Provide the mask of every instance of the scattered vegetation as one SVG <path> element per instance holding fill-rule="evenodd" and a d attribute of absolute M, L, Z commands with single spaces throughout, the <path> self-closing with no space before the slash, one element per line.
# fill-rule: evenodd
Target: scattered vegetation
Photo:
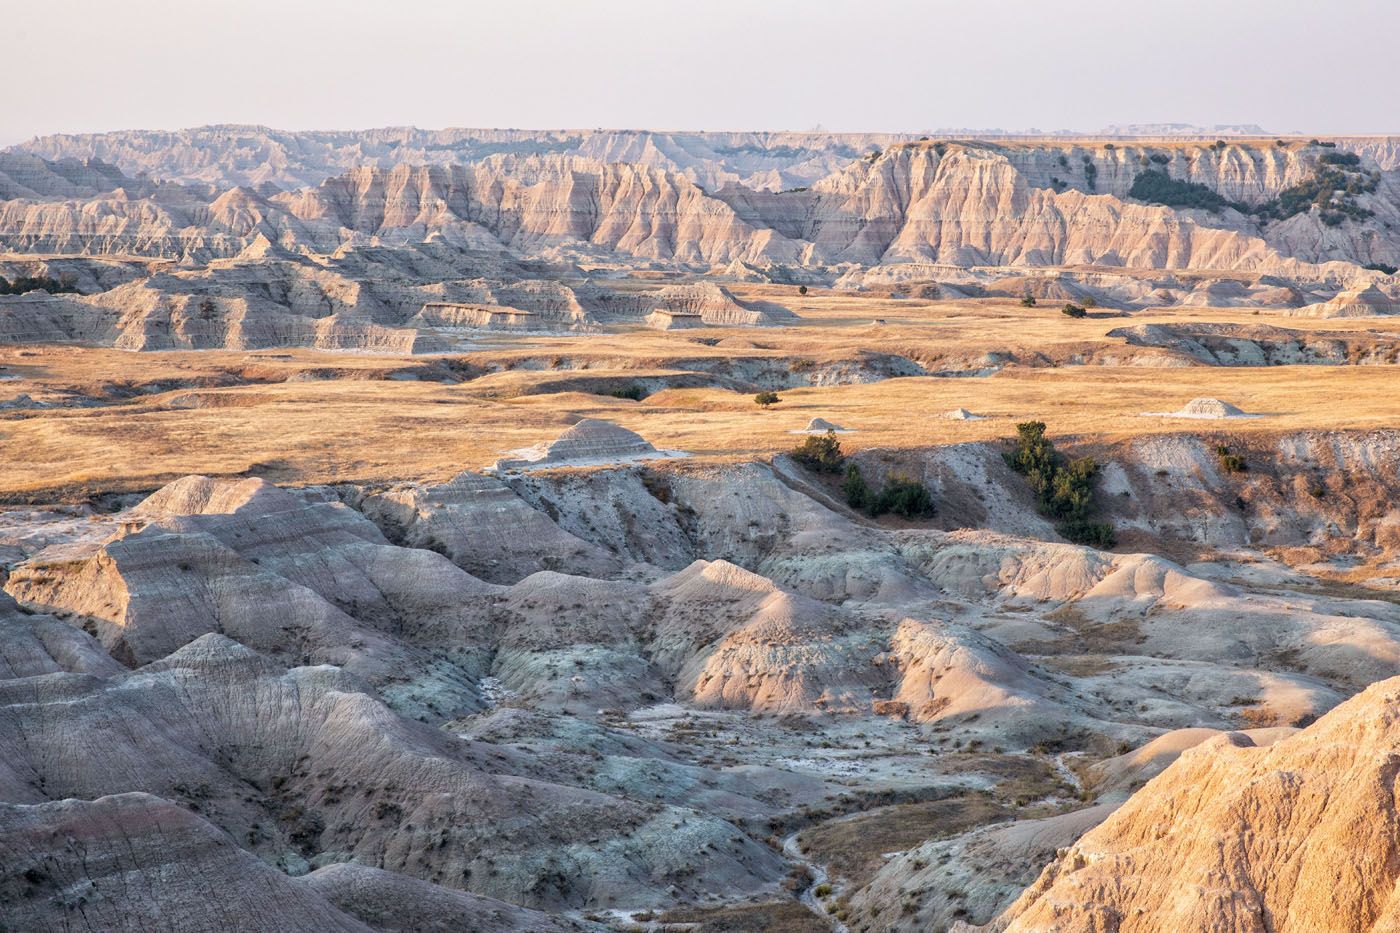
<path fill-rule="evenodd" d="M 838 440 L 833 430 L 829 430 L 823 435 L 809 435 L 791 454 L 796 461 L 808 469 L 820 473 L 839 473 L 845 464 L 845 458 Z"/>
<path fill-rule="evenodd" d="M 1373 271 L 1378 271 L 1388 275 L 1394 275 L 1400 271 L 1400 267 L 1383 263 L 1377 262 L 1364 265 L 1363 268 Z"/>
<path fill-rule="evenodd" d="M 1032 421 L 1017 425 L 1018 435 L 1012 450 L 1004 455 L 1008 466 L 1025 477 L 1036 497 L 1038 512 L 1057 522 L 1057 529 L 1062 536 L 1073 542 L 1101 548 L 1112 547 L 1116 541 L 1112 524 L 1092 521 L 1095 510 L 1094 489 L 1100 468 L 1093 458 L 1085 457 L 1067 461 L 1045 436 L 1046 426 L 1043 422 Z"/>
<path fill-rule="evenodd" d="M 1232 452 L 1228 446 L 1223 444 L 1215 446 L 1215 452 L 1222 468 L 1225 472 L 1234 474 L 1247 472 L 1248 464 L 1244 456 Z"/>
<path fill-rule="evenodd" d="M 1061 309 L 1063 314 L 1072 318 L 1085 318 L 1088 314 L 1084 307 L 1070 303 L 1068 303 Z"/>
<path fill-rule="evenodd" d="M 1021 307 L 1031 308 L 1036 306 L 1037 302 L 1036 298 L 1029 294 L 1025 294 L 1020 300 Z"/>
<path fill-rule="evenodd" d="M 1151 153 L 1148 157 L 1151 162 L 1163 165 L 1170 163 L 1171 157 L 1164 153 Z"/>
<path fill-rule="evenodd" d="M 63 281 L 44 275 L 38 276 L 18 276 L 11 281 L 0 276 L 0 295 L 20 295 L 35 291 L 41 290 L 50 294 L 67 293 L 76 293 L 77 289 L 69 281 Z"/>
<path fill-rule="evenodd" d="M 1373 212 L 1359 205 L 1355 200 L 1357 196 L 1374 192 L 1379 182 L 1379 173 L 1367 174 L 1353 169 L 1354 163 L 1327 163 L 1327 156 L 1344 157 L 1346 153 L 1325 153 L 1311 176 L 1299 183 L 1281 192 L 1277 197 L 1254 208 L 1253 212 L 1265 220 L 1282 220 L 1318 208 L 1321 221 L 1330 226 L 1338 226 L 1347 219 L 1361 220 L 1372 216 Z"/>
<path fill-rule="evenodd" d="M 845 477 L 841 485 L 841 492 L 848 506 L 865 512 L 873 517 L 892 514 L 911 519 L 924 518 L 937 514 L 932 494 L 924 484 L 910 478 L 898 475 L 889 476 L 878 493 L 870 487 L 857 464 L 844 461 L 834 435 L 829 433 L 830 442 L 817 448 L 812 442 L 824 439 L 811 436 L 792 456 L 815 471 L 833 473 L 845 468 Z M 809 451 L 803 449 L 809 446 L 815 448 Z"/>
<path fill-rule="evenodd" d="M 1087 189 L 1091 192 L 1096 191 L 1096 183 L 1097 169 L 1095 164 L 1091 161 L 1090 157 L 1084 156 L 1084 171 Z"/>
<path fill-rule="evenodd" d="M 781 401 L 780 395 L 773 391 L 761 391 L 754 396 L 754 402 L 761 407 L 765 409 Z"/>

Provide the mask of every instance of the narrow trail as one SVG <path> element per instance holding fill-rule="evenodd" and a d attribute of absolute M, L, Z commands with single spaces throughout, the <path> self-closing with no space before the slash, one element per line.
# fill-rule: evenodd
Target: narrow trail
<path fill-rule="evenodd" d="M 1065 753 L 1061 753 L 1054 756 L 1053 761 L 1056 771 L 1066 782 L 1072 786 L 1077 794 L 1082 794 L 1084 790 L 1083 783 L 1078 774 L 1064 762 Z"/>
<path fill-rule="evenodd" d="M 828 924 L 835 933 L 849 933 L 847 926 L 830 913 L 823 902 L 815 895 L 815 889 L 820 885 L 829 883 L 829 875 L 825 868 L 818 863 L 808 858 L 801 852 L 797 839 L 799 832 L 794 832 L 783 840 L 782 853 L 790 859 L 806 866 L 812 874 L 812 881 L 801 893 L 799 898 L 802 904 L 819 918 Z"/>

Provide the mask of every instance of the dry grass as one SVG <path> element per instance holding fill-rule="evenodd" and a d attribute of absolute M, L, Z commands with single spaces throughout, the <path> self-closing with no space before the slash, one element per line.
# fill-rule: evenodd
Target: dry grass
<path fill-rule="evenodd" d="M 1010 818 L 1015 811 L 982 794 L 968 794 L 943 800 L 895 805 L 825 822 L 803 831 L 799 837 L 805 855 L 826 867 L 827 871 L 860 887 L 885 863 L 885 853 L 904 851 L 930 840 L 957 834 L 985 824 Z"/>
<path fill-rule="evenodd" d="M 668 911 L 657 918 L 664 924 L 684 924 L 684 929 L 700 933 L 826 933 L 831 928 L 795 900 L 772 903 L 716 908 L 684 908 Z"/>
<path fill-rule="evenodd" d="M 676 373 L 695 360 L 765 358 L 802 362 L 852 358 L 863 351 L 894 353 L 924 361 L 988 353 L 1123 352 L 1122 342 L 1104 335 L 1118 325 L 1172 320 L 1261 321 L 1245 310 L 1174 309 L 1073 322 L 1049 308 L 1026 309 L 1005 301 L 929 302 L 823 292 L 805 296 L 770 286 L 742 289 L 744 298 L 782 301 L 803 316 L 795 327 L 663 333 L 640 329 L 580 337 L 494 337 L 456 365 L 469 369 L 510 365 L 516 368 L 455 385 L 388 378 L 401 370 L 432 376 L 448 361 L 306 351 L 137 354 L 70 347 L 9 348 L 0 352 L 0 371 L 17 378 L 0 383 L 0 401 L 22 392 L 67 405 L 46 410 L 0 412 L 0 495 L 150 488 L 171 477 L 193 472 L 229 474 L 260 470 L 285 483 L 441 478 L 488 463 L 505 451 L 550 438 L 579 417 L 605 417 L 638 431 L 659 447 L 688 450 L 698 457 L 747 458 L 789 449 L 796 429 L 818 414 L 855 430 L 841 439 L 846 448 L 922 446 L 1008 437 L 1019 420 L 1044 419 L 1056 434 L 1109 440 L 1160 432 L 1268 433 L 1320 427 L 1376 428 L 1394 426 L 1400 415 L 1391 367 L 1283 367 L 1245 368 L 1117 366 L 1010 367 L 987 378 L 902 378 L 857 385 L 788 389 L 770 411 L 757 410 L 749 394 L 715 388 L 667 389 L 635 402 L 575 391 L 550 391 L 549 380 Z M 1140 412 L 1174 410 L 1197 395 L 1216 395 L 1267 418 L 1225 422 L 1199 422 L 1140 417 Z M 1358 322 L 1287 320 L 1276 323 L 1312 330 L 1357 329 Z M 936 417 L 958 406 L 989 416 L 986 421 L 958 422 Z M 195 385 L 204 407 L 184 408 Z M 173 381 L 185 388 L 144 394 L 141 386 L 166 388 Z M 96 398 L 96 407 L 77 407 L 73 398 Z M 208 388 L 220 379 L 255 384 Z"/>

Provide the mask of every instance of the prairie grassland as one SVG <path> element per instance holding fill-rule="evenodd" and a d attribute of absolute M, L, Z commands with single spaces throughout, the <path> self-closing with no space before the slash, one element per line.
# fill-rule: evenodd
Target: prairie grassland
<path fill-rule="evenodd" d="M 1385 323 L 1266 317 L 1241 309 L 1167 309 L 1070 321 L 1053 308 L 1025 308 L 1007 301 L 930 302 L 824 292 L 799 298 L 788 288 L 780 297 L 801 316 L 793 327 L 712 329 L 667 333 L 635 328 L 579 337 L 492 336 L 453 358 L 376 356 L 305 351 L 131 353 L 71 346 L 0 349 L 0 403 L 26 393 L 49 407 L 0 411 L 0 494 L 26 496 L 149 488 L 179 474 L 261 472 L 280 482 L 300 483 L 441 478 L 487 464 L 506 451 L 548 439 L 580 417 L 608 418 L 637 431 L 658 446 L 713 458 L 762 457 L 793 446 L 796 432 L 818 415 L 854 431 L 842 438 L 847 448 L 924 446 L 1007 437 L 1024 419 L 1043 419 L 1055 434 L 1109 440 L 1150 432 L 1278 432 L 1309 428 L 1382 428 L 1400 422 L 1393 366 L 1188 366 L 1153 348 L 1130 347 L 1107 331 L 1126 324 L 1162 322 L 1264 322 L 1314 333 L 1372 330 L 1378 338 L 1391 336 Z M 1006 365 L 992 376 L 958 378 L 921 376 L 782 389 L 780 403 L 761 411 L 750 396 L 700 372 L 704 360 L 757 360 L 781 368 L 889 352 L 933 366 L 938 359 L 1030 352 L 1050 358 L 1049 365 Z M 679 374 L 697 375 L 695 388 L 664 388 L 637 402 L 569 388 L 566 379 L 672 379 Z M 1217 396 L 1263 418 L 1199 422 L 1142 416 L 1143 412 L 1173 411 L 1201 395 Z M 962 406 L 986 420 L 947 420 L 942 414 Z M 741 289 L 748 300 L 776 297 L 772 287 Z M 1077 356 L 1097 361 L 1092 365 L 1064 364 Z"/>

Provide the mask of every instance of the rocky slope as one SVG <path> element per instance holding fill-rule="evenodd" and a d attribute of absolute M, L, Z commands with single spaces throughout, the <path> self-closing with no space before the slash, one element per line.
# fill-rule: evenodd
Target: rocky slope
<path fill-rule="evenodd" d="M 1059 542 L 994 448 L 977 445 L 861 456 L 871 480 L 899 471 L 933 487 L 941 510 L 930 523 L 875 523 L 827 503 L 814 478 L 787 462 L 716 465 L 686 461 L 457 478 L 446 485 L 282 489 L 257 479 L 184 478 L 117 512 L 72 520 L 16 515 L 5 547 L 0 649 L 0 789 L 6 925 L 55 929 L 82 913 L 137 927 L 151 901 L 195 925 L 210 922 L 202 878 L 218 872 L 252 929 L 276 912 L 284 928 L 381 929 L 496 922 L 549 929 L 600 912 L 785 899 L 781 835 L 883 818 L 870 804 L 915 808 L 965 796 L 998 814 L 1038 819 L 921 845 L 918 835 L 865 856 L 909 850 L 859 884 L 837 876 L 847 917 L 894 926 L 992 919 L 1035 865 L 1101 818 L 1132 788 L 1214 730 L 1308 723 L 1393 669 L 1400 652 L 1400 612 L 1394 604 L 1332 591 L 1270 556 L 1308 565 L 1328 528 L 1332 556 L 1374 559 L 1395 551 L 1385 502 L 1395 495 L 1394 438 L 1342 434 L 1277 437 L 1272 462 L 1254 448 L 1246 482 L 1211 473 L 1209 448 L 1187 438 L 1154 438 L 1107 452 L 1103 493 L 1119 526 L 1156 550 L 1231 549 L 1231 560 L 1187 566 L 1147 552 L 1107 553 Z M 1325 466 L 1354 493 L 1318 499 L 1288 478 Z M 1078 814 L 1067 774 L 1103 796 L 1105 806 Z M 946 854 L 963 895 L 925 872 Z M 1051 869 L 1047 891 L 1091 870 L 1093 863 Z M 1066 767 L 1106 758 L 1090 783 Z M 1147 508 L 1180 518 L 1155 525 L 1132 518 Z M 1015 916 L 1038 917 L 1038 893 Z M 1094 881 L 1095 904 L 1117 890 Z"/>
<path fill-rule="evenodd" d="M 1390 928 L 1400 919 L 1392 894 L 1397 878 L 1394 746 L 1400 715 L 1400 679 L 1378 683 L 1298 735 L 1263 748 L 1237 732 L 1215 738 L 1191 750 L 1099 826 L 1067 848 L 991 928 L 1010 931 L 1096 929 L 1127 931 L 1171 929 L 1360 931 Z"/>

